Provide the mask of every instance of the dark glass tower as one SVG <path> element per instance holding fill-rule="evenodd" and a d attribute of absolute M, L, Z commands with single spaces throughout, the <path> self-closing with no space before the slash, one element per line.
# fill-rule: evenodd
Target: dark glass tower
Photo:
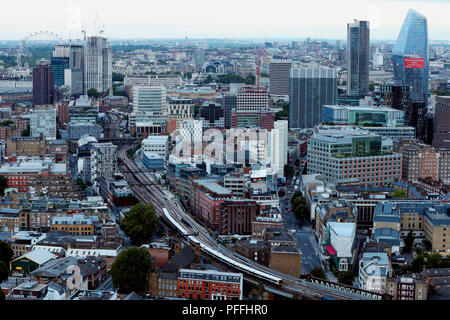
<path fill-rule="evenodd" d="M 369 92 L 369 64 L 370 34 L 369 21 L 356 21 L 347 25 L 347 96 L 366 96 Z"/>
<path fill-rule="evenodd" d="M 394 70 L 394 80 L 396 85 L 412 87 L 411 103 L 418 103 L 427 104 L 428 100 L 429 74 L 429 55 L 428 34 L 427 21 L 425 17 L 414 10 L 410 9 L 405 20 L 392 53 Z"/>
<path fill-rule="evenodd" d="M 291 129 L 308 128 L 314 127 L 322 122 L 322 107 L 325 105 L 333 105 L 337 103 L 337 77 L 335 69 L 319 68 L 314 68 L 310 69 L 290 69 L 290 95 L 289 126 Z"/>
<path fill-rule="evenodd" d="M 53 73 L 54 77 L 54 83 L 55 87 L 59 87 L 64 85 L 65 83 L 65 69 L 69 69 L 69 57 L 52 57 L 51 60 L 51 69 Z"/>
<path fill-rule="evenodd" d="M 54 83 L 53 74 L 50 65 L 46 62 L 40 61 L 37 66 L 33 70 L 33 105 L 39 105 L 54 104 Z"/>

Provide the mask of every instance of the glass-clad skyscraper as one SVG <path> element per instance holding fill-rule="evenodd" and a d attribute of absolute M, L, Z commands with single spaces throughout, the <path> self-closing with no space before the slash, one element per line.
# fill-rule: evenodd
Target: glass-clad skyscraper
<path fill-rule="evenodd" d="M 290 92 L 289 127 L 292 129 L 312 128 L 322 122 L 322 107 L 325 105 L 333 105 L 337 103 L 337 98 L 338 94 L 337 87 L 337 74 L 336 69 L 324 68 L 292 68 L 290 71 Z"/>
<path fill-rule="evenodd" d="M 369 21 L 356 21 L 347 25 L 347 96 L 366 96 L 369 92 L 369 61 L 370 33 Z"/>
<path fill-rule="evenodd" d="M 429 73 L 429 53 L 428 36 L 427 19 L 422 15 L 414 10 L 410 9 L 405 20 L 392 53 L 394 70 L 394 79 L 396 85 L 405 86 L 411 86 L 412 90 L 411 97 L 411 103 L 427 103 L 428 99 Z"/>
<path fill-rule="evenodd" d="M 53 72 L 54 78 L 54 83 L 55 87 L 59 87 L 64 85 L 65 83 L 65 70 L 69 68 L 69 57 L 52 57 L 51 60 L 51 71 Z"/>

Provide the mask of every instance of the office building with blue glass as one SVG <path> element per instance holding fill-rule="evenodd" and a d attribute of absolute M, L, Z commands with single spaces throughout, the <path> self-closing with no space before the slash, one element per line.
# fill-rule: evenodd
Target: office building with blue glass
<path fill-rule="evenodd" d="M 428 36 L 427 19 L 422 15 L 414 10 L 410 9 L 405 20 L 392 53 L 394 72 L 394 80 L 396 85 L 403 86 L 408 86 L 412 87 L 411 98 L 412 103 L 428 103 L 429 79 L 429 51 Z"/>
<path fill-rule="evenodd" d="M 65 70 L 69 68 L 69 57 L 52 57 L 51 60 L 51 71 L 53 72 L 54 78 L 54 83 L 55 87 L 59 87 L 65 85 Z"/>

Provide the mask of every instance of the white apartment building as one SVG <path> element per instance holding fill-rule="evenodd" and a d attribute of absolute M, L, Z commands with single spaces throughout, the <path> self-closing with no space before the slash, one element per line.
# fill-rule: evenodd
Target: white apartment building
<path fill-rule="evenodd" d="M 386 285 L 387 279 L 392 273 L 392 267 L 388 256 L 386 252 L 367 252 L 363 253 L 363 257 L 360 261 L 358 282 L 361 289 L 382 293 L 386 293 Z"/>
<path fill-rule="evenodd" d="M 269 148 L 270 158 L 272 166 L 278 173 L 278 178 L 284 177 L 284 167 L 288 162 L 287 156 L 288 150 L 288 142 L 289 128 L 288 121 L 284 120 L 274 122 L 274 129 L 270 132 L 269 143 Z"/>
<path fill-rule="evenodd" d="M 40 136 L 42 133 L 46 139 L 56 139 L 56 109 L 48 109 L 36 109 L 31 111 L 30 126 L 30 132 L 32 137 Z"/>
<path fill-rule="evenodd" d="M 111 176 L 118 171 L 117 150 L 117 146 L 111 143 L 94 143 L 91 153 L 91 181 L 93 185 L 94 191 L 95 189 L 98 193 L 99 179 L 102 176 Z"/>
<path fill-rule="evenodd" d="M 169 149 L 169 136 L 149 136 L 147 139 L 143 140 L 142 145 L 142 150 L 144 153 L 147 152 L 151 152 L 156 153 L 161 157 L 165 158 L 166 160 L 168 155 Z"/>

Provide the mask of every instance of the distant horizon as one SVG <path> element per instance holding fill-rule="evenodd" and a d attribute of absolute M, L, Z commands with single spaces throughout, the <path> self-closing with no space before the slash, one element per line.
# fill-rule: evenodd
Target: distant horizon
<path fill-rule="evenodd" d="M 285 42 L 300 41 L 305 41 L 309 37 L 301 38 L 273 38 L 267 39 L 255 37 L 253 38 L 241 38 L 235 37 L 231 38 L 225 37 L 221 38 L 217 37 L 212 37 L 210 38 L 187 38 L 188 41 L 255 41 L 263 43 L 266 42 L 270 42 L 281 41 Z M 162 37 L 160 38 L 135 38 L 131 37 L 127 38 L 119 38 L 109 37 L 101 35 L 111 41 L 186 41 L 186 38 L 182 37 L 178 38 L 177 37 L 167 38 Z M 340 40 L 346 43 L 348 39 L 344 38 L 309 38 L 313 41 L 317 40 L 324 41 L 336 41 Z M 394 43 L 398 40 L 396 39 L 371 38 L 369 42 L 394 42 Z M 48 39 L 44 38 L 42 39 L 31 39 L 26 42 L 41 42 L 45 41 L 54 42 L 59 42 L 55 39 Z M 0 42 L 19 42 L 23 41 L 23 37 L 22 39 L 0 39 Z M 445 42 L 450 44 L 450 40 L 438 39 L 429 39 L 429 42 Z M 84 41 L 80 39 L 71 38 L 73 39 L 63 39 L 69 41 L 76 42 L 79 40 Z M 96 35 L 90 35 L 87 37 L 94 36 Z"/>
<path fill-rule="evenodd" d="M 107 38 L 120 40 L 133 39 L 183 39 L 186 35 L 190 39 L 217 39 L 272 40 L 303 39 L 309 37 L 313 39 L 346 39 L 347 25 L 355 20 L 366 20 L 370 22 L 371 38 L 375 41 L 396 41 L 409 9 L 414 9 L 427 18 L 429 39 L 439 39 L 433 41 L 450 41 L 450 20 L 447 15 L 450 10 L 450 0 L 346 0 L 336 1 L 330 0 L 308 1 L 279 0 L 275 3 L 269 0 L 229 0 L 225 3 L 215 3 L 209 0 L 173 0 L 169 2 L 143 2 L 132 0 L 118 6 L 103 0 L 96 1 L 78 0 L 72 3 L 41 0 L 42 1 L 8 2 L 3 4 L 2 9 L 4 13 L 0 22 L 0 39 L 18 41 L 35 31 L 48 30 L 56 33 L 65 38 L 82 38 L 81 30 L 85 30 L 88 34 L 95 34 L 102 30 Z"/>

